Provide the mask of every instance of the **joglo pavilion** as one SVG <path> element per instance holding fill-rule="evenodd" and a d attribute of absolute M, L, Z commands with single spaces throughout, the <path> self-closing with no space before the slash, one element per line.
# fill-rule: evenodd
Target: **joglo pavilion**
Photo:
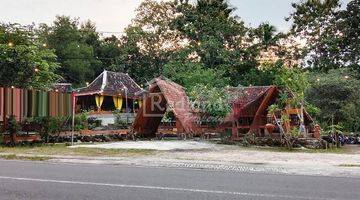
<path fill-rule="evenodd" d="M 95 113 L 109 113 L 115 110 L 118 110 L 125 113 L 126 112 L 132 113 L 136 112 L 139 108 L 141 104 L 141 97 L 140 95 L 143 90 L 129 75 L 124 73 L 114 72 L 104 70 L 94 81 L 87 85 L 87 87 L 77 89 L 73 92 L 76 99 L 76 112 L 78 113 L 82 111 L 92 111 Z"/>

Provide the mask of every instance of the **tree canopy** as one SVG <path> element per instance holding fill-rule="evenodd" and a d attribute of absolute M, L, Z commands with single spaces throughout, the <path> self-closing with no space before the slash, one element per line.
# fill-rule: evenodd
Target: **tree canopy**
<path fill-rule="evenodd" d="M 0 24 L 0 85 L 31 88 L 47 89 L 54 83 L 63 81 L 72 83 L 76 87 L 84 86 L 91 81 L 105 69 L 127 73 L 141 85 L 155 77 L 163 75 L 184 86 L 190 94 L 203 96 L 220 95 L 216 92 L 227 86 L 277 85 L 291 89 L 302 98 L 305 93 L 306 106 L 319 111 L 316 119 L 321 123 L 328 123 L 330 118 L 339 124 L 343 124 L 349 130 L 359 130 L 358 123 L 359 102 L 357 85 L 360 78 L 359 42 L 360 0 L 352 0 L 346 5 L 341 6 L 340 0 L 304 0 L 291 4 L 293 11 L 287 18 L 292 24 L 290 32 L 281 32 L 269 22 L 263 22 L 257 27 L 248 26 L 234 13 L 236 9 L 225 0 L 198 0 L 194 1 L 182 0 L 162 1 L 144 0 L 137 9 L 135 17 L 120 37 L 113 36 L 105 37 L 97 30 L 96 24 L 90 21 L 84 21 L 68 16 L 57 16 L 53 23 L 25 26 L 17 24 Z M 204 93 L 203 88 L 208 88 L 209 93 Z"/>

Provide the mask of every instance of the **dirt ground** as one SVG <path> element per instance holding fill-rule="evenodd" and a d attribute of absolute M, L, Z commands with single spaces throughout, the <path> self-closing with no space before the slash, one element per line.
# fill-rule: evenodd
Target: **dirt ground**
<path fill-rule="evenodd" d="M 206 149 L 210 150 L 212 149 L 216 149 L 216 145 L 212 143 L 203 142 L 191 141 L 184 141 L 175 140 L 171 141 L 129 141 L 110 143 L 99 144 L 81 145 L 73 146 L 76 148 L 80 147 L 83 148 L 94 148 L 115 149 L 147 149 L 164 151 L 165 150 L 197 150 Z"/>
<path fill-rule="evenodd" d="M 275 148 L 247 148 L 236 145 L 226 145 L 216 144 L 212 142 L 200 141 L 138 141 L 134 142 L 130 141 L 128 142 L 124 142 L 90 145 L 80 145 L 76 147 L 118 149 L 145 149 L 160 150 L 156 155 L 157 159 L 164 159 L 175 158 L 181 160 L 189 160 L 210 161 L 234 163 L 263 164 L 291 165 L 320 166 L 360 166 L 360 145 L 347 146 L 340 150 L 320 150 L 318 151 L 302 149 L 293 151 L 287 151 L 283 149 Z"/>
<path fill-rule="evenodd" d="M 46 157 L 48 162 L 84 163 L 95 164 L 106 164 L 161 167 L 174 167 L 219 170 L 277 173 L 331 176 L 355 176 L 360 178 L 360 145 L 348 146 L 340 149 L 320 150 L 297 149 L 292 152 L 282 148 L 244 147 L 237 145 L 224 145 L 206 141 L 184 141 L 172 140 L 170 141 L 147 141 L 89 144 L 82 145 L 78 144 L 74 147 L 59 146 L 54 150 L 55 147 L 41 147 L 29 149 L 25 148 L 3 148 L 0 152 L 3 156 L 23 158 L 31 156 Z"/>

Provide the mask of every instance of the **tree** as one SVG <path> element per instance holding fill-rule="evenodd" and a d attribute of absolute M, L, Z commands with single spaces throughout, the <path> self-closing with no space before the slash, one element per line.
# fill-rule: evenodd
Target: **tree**
<path fill-rule="evenodd" d="M 359 0 L 352 0 L 347 6 L 347 10 L 340 10 L 340 0 L 307 0 L 292 4 L 295 10 L 288 19 L 293 21 L 293 25 L 291 31 L 294 36 L 300 38 L 307 42 L 304 49 L 304 57 L 307 61 L 306 65 L 325 71 L 342 67 L 348 67 L 359 68 L 359 58 L 358 54 L 359 48 L 358 33 L 360 32 L 358 24 L 359 17 Z"/>
<path fill-rule="evenodd" d="M 203 123 L 213 125 L 217 125 L 222 122 L 225 117 L 230 113 L 231 109 L 229 102 L 229 98 L 224 90 L 225 89 L 220 89 L 215 87 L 199 84 L 192 87 L 189 93 L 190 98 L 193 102 L 194 108 L 198 113 L 200 117 L 200 123 Z"/>
<path fill-rule="evenodd" d="M 51 87 L 53 83 L 58 81 L 62 78 L 54 72 L 60 67 L 56 60 L 56 56 L 53 51 L 44 46 L 35 36 L 35 30 L 33 26 L 22 26 L 18 24 L 0 24 L 0 52 L 2 52 L 0 55 L 0 85 L 7 86 L 14 86 L 22 88 L 26 88 L 47 89 Z"/>
<path fill-rule="evenodd" d="M 125 30 L 125 34 L 121 39 L 120 54 L 116 61 L 117 65 L 116 66 L 117 70 L 128 72 L 136 81 L 144 83 L 144 82 L 162 74 L 163 67 L 169 60 L 170 55 L 182 47 L 182 37 L 178 31 L 170 29 L 169 25 L 179 13 L 175 9 L 173 1 L 163 1 L 159 2 L 152 0 L 147 0 L 142 2 L 137 10 L 137 14 L 130 25 Z"/>
<path fill-rule="evenodd" d="M 96 59 L 95 49 L 100 47 L 98 35 L 94 24 L 88 21 L 80 26 L 79 19 L 72 19 L 66 16 L 57 16 L 52 27 L 45 24 L 40 25 L 39 35 L 49 47 L 50 48 L 54 49 L 61 67 L 57 71 L 57 73 L 63 76 L 67 81 L 72 83 L 77 86 L 85 84 L 88 80 L 92 80 L 101 70 L 101 64 L 98 59 Z"/>
<path fill-rule="evenodd" d="M 342 51 L 341 51 L 344 62 L 349 63 L 349 67 L 350 66 L 360 72 L 360 54 L 359 56 L 360 48 L 360 28 L 359 24 L 360 18 L 360 0 L 354 0 L 349 2 L 346 9 L 339 12 L 339 18 L 341 19 L 339 23 L 339 29 L 342 36 L 340 46 Z"/>
<path fill-rule="evenodd" d="M 112 36 L 102 39 L 99 49 L 98 56 L 101 61 L 102 65 L 105 69 L 113 71 L 117 71 L 121 69 L 121 65 L 119 62 L 119 58 L 121 54 L 121 49 L 119 48 L 120 42 L 120 41 L 116 36 L 112 35 Z"/>
<path fill-rule="evenodd" d="M 241 78 L 242 74 L 252 68 L 257 66 L 256 57 L 258 53 L 257 48 L 252 47 L 251 42 L 251 38 L 246 37 L 248 31 L 243 22 L 233 15 L 234 9 L 224 0 L 198 0 L 196 4 L 192 4 L 187 1 L 179 1 L 175 8 L 182 14 L 175 18 L 171 25 L 172 29 L 176 30 L 183 34 L 188 41 L 186 48 L 191 49 L 189 55 L 193 54 L 197 55 L 201 64 L 206 68 L 224 71 L 224 76 L 231 78 L 231 84 L 236 85 Z"/>
<path fill-rule="evenodd" d="M 253 36 L 257 37 L 262 48 L 263 48 L 266 50 L 271 46 L 277 46 L 278 44 L 278 42 L 282 35 L 281 33 L 277 33 L 277 28 L 269 23 L 261 23 L 258 28 L 256 28 L 253 32 Z"/>
<path fill-rule="evenodd" d="M 296 94 L 300 95 L 305 92 L 309 84 L 307 80 L 306 71 L 296 67 L 292 68 L 288 68 L 284 65 L 282 61 L 278 61 L 274 63 L 267 63 L 263 65 L 257 69 L 252 69 L 249 73 L 244 76 L 244 80 L 240 84 L 247 85 L 275 85 L 279 87 L 283 87 L 290 90 Z"/>
<path fill-rule="evenodd" d="M 223 72 L 217 70 L 204 68 L 198 63 L 186 62 L 188 63 L 177 63 L 171 62 L 166 64 L 164 68 L 164 75 L 170 78 L 174 81 L 182 85 L 189 91 L 195 86 L 200 84 L 201 85 L 207 85 L 213 87 L 219 88 L 224 87 L 229 84 L 229 81 L 226 77 L 222 78 L 218 78 L 223 76 Z"/>
<path fill-rule="evenodd" d="M 306 94 L 306 100 L 320 109 L 319 113 L 316 117 L 325 127 L 331 125 L 332 123 L 336 124 L 345 125 L 346 130 L 358 131 L 359 127 L 357 126 L 358 122 L 359 111 L 356 106 L 359 105 L 359 89 L 360 81 L 356 79 L 356 75 L 349 75 L 356 73 L 354 71 L 347 69 L 335 69 L 328 72 L 329 73 L 313 72 L 310 77 L 311 85 Z"/>

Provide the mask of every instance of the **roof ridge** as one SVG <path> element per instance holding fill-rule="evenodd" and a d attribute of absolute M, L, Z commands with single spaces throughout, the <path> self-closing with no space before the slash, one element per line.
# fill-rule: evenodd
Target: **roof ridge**
<path fill-rule="evenodd" d="M 274 85 L 269 85 L 267 86 L 249 86 L 235 87 L 227 87 L 229 88 L 242 89 L 245 88 L 243 89 L 248 88 L 265 88 L 274 87 L 278 87 Z"/>

